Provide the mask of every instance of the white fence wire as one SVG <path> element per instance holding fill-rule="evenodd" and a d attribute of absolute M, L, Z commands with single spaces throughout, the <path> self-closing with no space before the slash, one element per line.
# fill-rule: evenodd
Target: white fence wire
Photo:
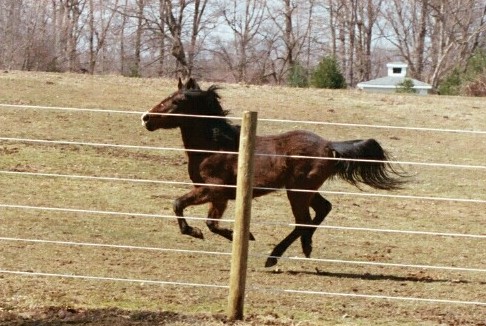
<path fill-rule="evenodd" d="M 329 292 L 323 291 L 311 291 L 292 289 L 285 289 L 256 287 L 254 286 L 247 289 L 251 291 L 257 291 L 279 293 L 301 294 L 338 297 L 359 298 L 371 299 L 392 300 L 417 302 L 449 304 L 469 305 L 480 306 L 486 306 L 486 302 L 478 301 L 468 301 L 454 300 L 412 297 L 377 295 L 372 295 L 352 293 Z M 92 276 L 49 273 L 13 271 L 5 270 L 0 269 L 0 273 L 21 276 L 54 277 L 58 278 L 77 279 L 95 281 L 110 281 L 134 283 L 144 284 L 181 286 L 198 287 L 222 289 L 228 290 L 229 286 L 225 285 L 194 283 L 164 281 L 156 280 L 136 279 Z"/>
<path fill-rule="evenodd" d="M 169 147 L 144 146 L 136 145 L 120 144 L 98 143 L 74 141 L 62 140 L 53 140 L 37 139 L 8 137 L 0 137 L 0 140 L 4 141 L 28 143 L 34 143 L 56 145 L 86 146 L 99 147 L 110 147 L 115 148 L 164 151 L 194 152 L 197 153 L 220 153 L 237 155 L 237 152 L 223 151 L 200 150 Z M 445 163 L 415 162 L 407 161 L 386 161 L 387 164 L 409 165 L 437 167 L 486 170 L 486 166 L 482 165 L 453 164 Z M 374 163 L 380 163 L 385 161 L 373 160 L 337 158 L 329 157 L 300 156 L 290 155 L 279 155 L 273 154 L 255 153 L 256 156 L 269 156 L 284 157 L 304 159 L 324 160 L 343 161 L 350 161 Z"/>
<path fill-rule="evenodd" d="M 464 134 L 473 134 L 482 135 L 486 134 L 486 131 L 482 130 L 449 129 L 438 128 L 416 127 L 403 126 L 383 125 L 362 124 L 348 123 L 326 122 L 319 121 L 297 120 L 271 119 L 266 118 L 259 118 L 260 121 L 286 123 L 307 124 L 333 126 L 339 126 L 356 128 L 357 127 L 365 128 L 388 129 L 393 129 L 413 131 L 440 132 Z M 24 105 L 0 104 L 0 107 L 20 109 L 57 110 L 79 112 L 106 113 L 127 114 L 133 114 L 140 115 L 146 112 L 123 110 L 97 109 L 64 107 L 42 106 Z M 196 115 L 197 116 L 184 115 L 190 117 L 201 117 L 217 119 L 221 117 Z M 226 119 L 241 120 L 241 118 L 228 116 L 224 118 Z M 174 116 L 178 114 L 170 114 Z"/>
<path fill-rule="evenodd" d="M 194 250 L 167 248 L 148 247 L 125 245 L 103 244 L 96 243 L 76 242 L 34 239 L 13 238 L 5 237 L 0 237 L 0 241 L 2 241 L 36 243 L 51 244 L 87 247 L 92 247 L 118 249 L 140 250 L 195 254 L 202 254 L 211 255 L 230 256 L 231 252 L 221 252 Z M 356 261 L 332 259 L 314 258 L 288 257 L 282 257 L 282 259 L 289 260 L 301 260 L 325 263 L 357 265 L 365 265 L 372 266 L 405 268 L 428 269 L 461 272 L 473 272 L 486 273 L 486 269 L 449 266 L 441 266 L 427 265 L 409 264 L 389 263 L 365 261 Z M 262 253 L 258 254 L 250 254 L 251 257 L 264 258 L 269 256 L 265 254 Z"/>

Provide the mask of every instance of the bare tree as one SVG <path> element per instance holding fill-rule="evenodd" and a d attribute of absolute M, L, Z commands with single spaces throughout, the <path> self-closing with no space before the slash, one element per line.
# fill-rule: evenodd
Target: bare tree
<path fill-rule="evenodd" d="M 368 80 L 371 78 L 372 68 L 372 54 L 373 38 L 376 32 L 377 27 L 377 23 L 380 17 L 380 11 L 384 0 L 366 0 L 364 1 L 359 1 L 357 7 L 356 21 L 357 31 L 356 62 L 357 74 L 353 84 L 358 81 Z"/>
<path fill-rule="evenodd" d="M 58 24 L 57 32 L 59 33 L 59 37 L 57 45 L 58 55 L 57 57 L 58 63 L 70 71 L 74 71 L 78 70 L 78 54 L 77 49 L 83 27 L 80 23 L 80 18 L 85 8 L 86 4 L 85 0 L 53 0 L 54 10 L 58 11 Z"/>
<path fill-rule="evenodd" d="M 310 1 L 306 2 L 293 0 L 284 0 L 277 2 L 267 2 L 267 14 L 272 22 L 271 29 L 275 29 L 276 33 L 265 30 L 264 38 L 267 40 L 274 39 L 269 45 L 273 46 L 273 52 L 276 54 L 272 57 L 273 63 L 273 74 L 277 83 L 281 83 L 289 70 L 292 67 L 297 63 L 302 63 L 309 64 L 310 51 L 309 41 L 314 21 L 313 17 L 315 8 L 315 1 Z M 305 49 L 308 52 L 304 53 Z"/>
<path fill-rule="evenodd" d="M 158 54 L 151 63 L 158 63 L 157 72 L 157 76 L 162 76 L 165 74 L 166 66 L 166 57 L 168 48 L 167 48 L 170 38 L 167 34 L 167 9 L 171 7 L 166 5 L 166 0 L 149 0 L 146 5 L 144 17 L 148 34 L 148 47 L 154 49 L 153 52 Z"/>
<path fill-rule="evenodd" d="M 331 42 L 331 53 L 341 64 L 342 69 L 345 73 L 349 84 L 354 85 L 358 82 L 369 79 L 371 76 L 373 59 L 372 54 L 373 39 L 376 33 L 377 25 L 380 18 L 380 14 L 383 0 L 328 0 Z"/>
<path fill-rule="evenodd" d="M 207 27 L 203 18 L 208 4 L 208 0 L 180 0 L 175 5 L 172 0 L 164 0 L 164 6 L 165 22 L 170 35 L 170 39 L 172 43 L 171 53 L 179 66 L 180 73 L 185 77 L 192 75 L 194 67 L 194 63 L 198 48 L 198 39 L 202 30 Z M 188 50 L 184 47 L 184 39 L 188 40 L 187 44 Z M 185 25 L 186 20 L 190 22 L 189 26 Z M 192 15 L 188 14 L 192 9 Z"/>
<path fill-rule="evenodd" d="M 482 0 L 471 0 L 445 1 L 442 3 L 436 0 L 430 0 L 435 24 L 433 25 L 434 35 L 432 45 L 433 56 L 434 60 L 431 64 L 432 68 L 429 79 L 435 87 L 443 76 L 454 67 L 465 67 L 468 61 L 474 53 L 477 45 L 476 41 L 478 36 L 485 33 L 486 29 L 485 17 L 484 15 L 486 6 Z"/>
<path fill-rule="evenodd" d="M 425 52 L 425 40 L 426 42 L 428 23 L 427 18 L 431 13 L 429 4 L 429 0 L 415 0 L 406 2 L 399 0 L 392 0 L 383 10 L 385 17 L 386 24 L 382 28 L 382 32 L 387 39 L 396 47 L 409 66 L 411 76 L 419 79 L 423 79 L 423 75 Z"/>
<path fill-rule="evenodd" d="M 141 72 L 140 68 L 141 64 L 141 54 L 142 40 L 143 30 L 144 16 L 145 0 L 136 0 L 136 24 L 135 41 L 135 45 L 134 62 L 133 69 L 131 73 L 134 76 L 141 76 Z"/>
<path fill-rule="evenodd" d="M 19 63 L 17 59 L 21 57 L 18 52 L 21 49 L 16 45 L 21 36 L 21 16 L 23 1 L 9 0 L 3 0 L 1 3 L 1 9 L 0 13 L 2 29 L 2 47 L 1 60 L 4 66 L 8 69 L 15 68 Z"/>
<path fill-rule="evenodd" d="M 126 49 L 125 51 L 126 43 L 126 27 L 128 19 L 127 8 L 128 10 L 128 1 L 130 0 L 125 0 L 124 3 L 119 10 L 121 14 L 121 18 L 119 28 L 118 26 L 119 32 L 118 30 L 119 39 L 118 37 L 119 43 L 119 52 L 120 50 L 119 59 L 119 64 L 120 70 L 119 70 L 122 75 L 126 73 Z"/>
<path fill-rule="evenodd" d="M 486 48 L 486 3 L 482 0 L 328 0 L 322 1 L 270 0 L 9 0 L 0 0 L 0 68 L 11 69 L 64 71 L 78 71 L 84 65 L 89 72 L 119 71 L 123 74 L 138 75 L 158 75 L 179 74 L 184 77 L 218 70 L 221 79 L 258 83 L 268 82 L 283 83 L 290 67 L 298 63 L 311 67 L 324 56 L 331 54 L 337 58 L 349 84 L 353 85 L 360 81 L 373 77 L 373 62 L 380 60 L 402 60 L 408 63 L 412 76 L 429 82 L 436 86 L 452 68 L 464 67 L 476 50 Z"/>
<path fill-rule="evenodd" d="M 6 0 L 0 0 L 0 66 L 8 69 L 41 70 L 57 70 L 58 68 L 54 62 L 56 60 L 55 41 L 56 29 L 52 26 L 53 10 L 51 0 L 28 1 Z"/>
<path fill-rule="evenodd" d="M 464 66 L 473 53 L 477 44 L 478 36 L 486 30 L 484 4 L 482 0 L 422 0 L 406 1 L 394 0 L 385 8 L 385 15 L 386 23 L 382 28 L 383 33 L 399 52 L 401 57 L 409 64 L 412 76 L 425 79 L 435 87 L 444 75 L 453 68 L 457 66 Z M 391 34 L 384 34 L 389 26 Z"/>
<path fill-rule="evenodd" d="M 341 63 L 341 67 L 345 72 L 347 69 L 347 55 L 348 51 L 347 42 L 347 23 L 349 20 L 349 15 L 348 8 L 345 1 L 337 0 L 327 0 L 328 2 L 329 19 L 331 40 L 331 55 L 337 59 Z"/>
<path fill-rule="evenodd" d="M 219 3 L 219 10 L 225 24 L 232 32 L 232 40 L 228 41 L 220 39 L 216 50 L 221 59 L 225 62 L 237 82 L 248 82 L 249 78 L 248 74 L 251 62 L 257 61 L 257 57 L 251 57 L 251 45 L 254 50 L 257 45 L 257 36 L 264 20 L 265 6 L 266 1 L 252 0 L 226 0 Z"/>
<path fill-rule="evenodd" d="M 88 14 L 89 36 L 88 38 L 89 42 L 89 73 L 93 75 L 100 51 L 105 48 L 105 43 L 109 32 L 112 26 L 112 22 L 118 10 L 118 0 L 114 0 L 111 8 L 106 8 L 106 1 L 100 0 L 89 0 L 88 4 L 89 10 Z"/>

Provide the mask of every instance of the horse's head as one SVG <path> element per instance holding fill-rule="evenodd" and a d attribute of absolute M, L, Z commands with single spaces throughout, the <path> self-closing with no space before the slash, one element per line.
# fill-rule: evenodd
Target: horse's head
<path fill-rule="evenodd" d="M 184 85 L 179 77 L 178 90 L 155 106 L 146 113 L 142 115 L 142 123 L 146 128 L 147 130 L 152 131 L 162 128 L 166 129 L 180 127 L 183 122 L 188 118 L 183 115 L 191 115 L 198 114 L 196 111 L 198 102 L 200 102 L 202 96 L 207 92 L 203 92 L 195 80 L 190 78 Z"/>

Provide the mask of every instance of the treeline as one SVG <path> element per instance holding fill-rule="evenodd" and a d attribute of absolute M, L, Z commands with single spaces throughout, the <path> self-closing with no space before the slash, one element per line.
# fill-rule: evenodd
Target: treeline
<path fill-rule="evenodd" d="M 486 50 L 486 2 L 482 0 L 220 0 L 0 0 L 0 68 L 7 69 L 83 72 L 93 74 L 115 73 L 130 76 L 194 76 L 215 81 L 286 84 L 291 81 L 296 70 L 310 73 L 325 57 L 335 59 L 348 85 L 353 86 L 359 82 L 383 75 L 386 62 L 401 61 L 408 63 L 410 76 L 437 86 L 452 75 L 465 71 L 471 58 Z"/>

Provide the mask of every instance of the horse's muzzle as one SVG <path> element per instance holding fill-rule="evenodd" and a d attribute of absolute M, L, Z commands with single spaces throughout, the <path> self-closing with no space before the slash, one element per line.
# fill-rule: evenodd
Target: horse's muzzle
<path fill-rule="evenodd" d="M 153 131 L 153 127 L 152 129 L 149 122 L 150 120 L 150 115 L 147 113 L 146 113 L 141 116 L 141 120 L 142 124 L 147 130 L 152 131 Z"/>

